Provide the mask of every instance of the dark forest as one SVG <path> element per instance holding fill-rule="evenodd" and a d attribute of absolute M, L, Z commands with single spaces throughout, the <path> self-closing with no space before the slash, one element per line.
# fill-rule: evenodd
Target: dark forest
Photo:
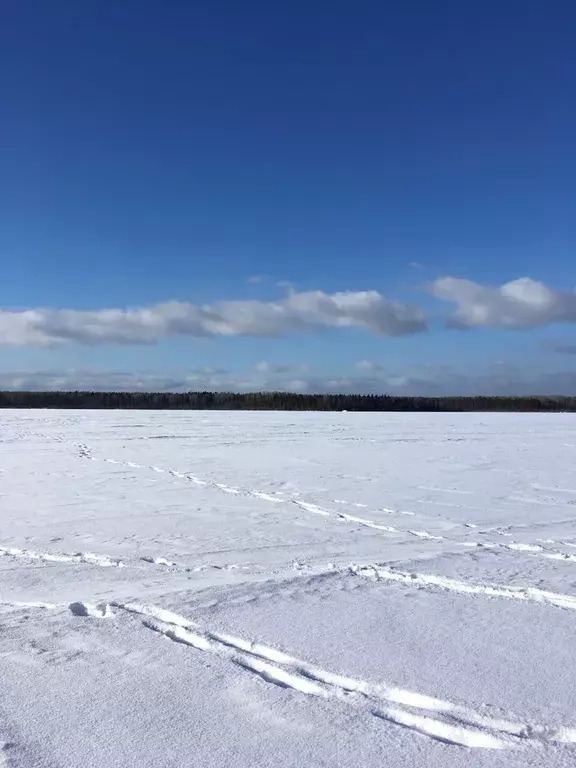
<path fill-rule="evenodd" d="M 0 408 L 98 409 L 185 410 L 271 410 L 294 411 L 342 411 L 473 412 L 576 412 L 576 397 L 548 396 L 518 397 L 511 396 L 421 397 L 402 397 L 382 395 L 324 394 L 298 394 L 283 392 L 230 393 L 226 392 L 191 392 L 183 393 L 67 391 L 0 391 Z"/>

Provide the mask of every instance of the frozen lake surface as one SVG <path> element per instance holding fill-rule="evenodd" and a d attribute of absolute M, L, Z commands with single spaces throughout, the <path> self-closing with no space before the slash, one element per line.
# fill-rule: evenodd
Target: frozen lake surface
<path fill-rule="evenodd" d="M 568 767 L 576 764 L 576 417 L 562 414 L 420 414 L 29 411 L 0 411 L 0 766 L 31 768 L 212 768 L 334 768 Z"/>

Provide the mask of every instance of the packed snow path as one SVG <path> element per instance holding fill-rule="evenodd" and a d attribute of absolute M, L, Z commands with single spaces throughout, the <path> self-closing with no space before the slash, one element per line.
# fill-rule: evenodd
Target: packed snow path
<path fill-rule="evenodd" d="M 139 412 L 21 411 L 2 411 L 0 443 L 0 765 L 13 766 L 304 766 L 573 766 L 576 762 L 576 695 L 573 639 L 576 628 L 576 423 L 570 415 Z"/>

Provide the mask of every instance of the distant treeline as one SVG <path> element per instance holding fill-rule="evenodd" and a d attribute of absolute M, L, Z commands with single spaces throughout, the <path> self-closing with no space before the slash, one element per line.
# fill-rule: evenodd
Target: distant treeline
<path fill-rule="evenodd" d="M 319 394 L 298 394 L 282 392 L 261 392 L 242 394 L 222 392 L 199 392 L 177 393 L 59 391 L 39 392 L 35 391 L 0 391 L 0 408 L 100 409 L 205 410 L 269 410 L 292 411 L 377 411 L 440 412 L 444 411 L 563 412 L 576 412 L 576 397 L 548 396 L 516 397 L 512 396 L 502 397 L 473 396 L 463 397 L 400 397 L 385 395 Z"/>

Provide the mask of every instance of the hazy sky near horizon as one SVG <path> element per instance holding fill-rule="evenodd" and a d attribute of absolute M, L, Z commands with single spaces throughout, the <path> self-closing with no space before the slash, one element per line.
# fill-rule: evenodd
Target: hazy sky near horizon
<path fill-rule="evenodd" d="M 576 56 L 576 6 L 568 2 L 358 2 L 126 0 L 115 1 L 7 0 L 0 11 L 0 387 L 289 389 L 403 393 L 508 392 L 576 393 Z"/>

